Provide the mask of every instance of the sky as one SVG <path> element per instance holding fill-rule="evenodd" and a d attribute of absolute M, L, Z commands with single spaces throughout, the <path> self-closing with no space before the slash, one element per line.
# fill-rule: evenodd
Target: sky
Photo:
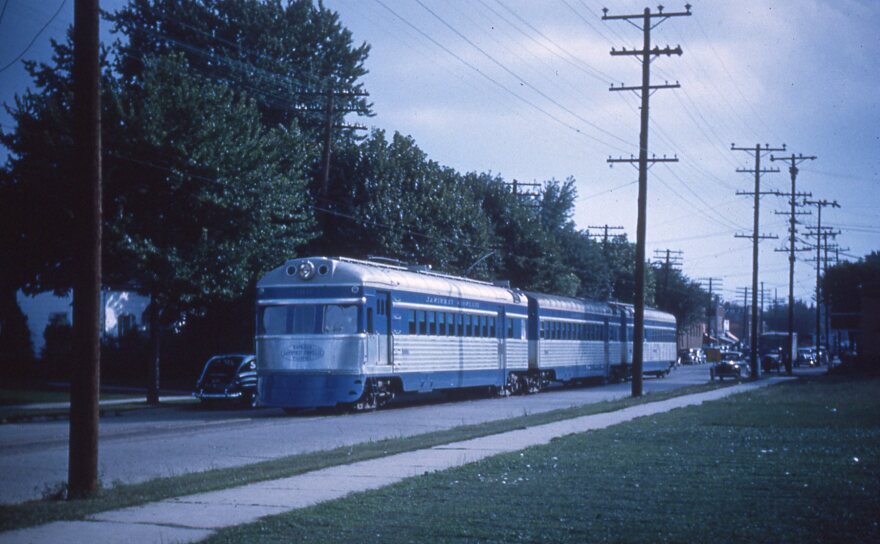
<path fill-rule="evenodd" d="M 812 200 L 836 201 L 840 208 L 823 207 L 822 224 L 842 231 L 836 238 L 841 259 L 854 260 L 880 248 L 880 58 L 880 2 L 873 0 L 692 0 L 691 16 L 669 18 L 652 29 L 652 44 L 682 48 L 682 56 L 661 56 L 651 63 L 652 84 L 679 83 L 681 88 L 657 90 L 650 99 L 649 152 L 658 156 L 677 157 L 679 162 L 655 164 L 648 173 L 647 256 L 681 250 L 682 272 L 694 279 L 709 278 L 725 300 L 742 301 L 742 288 L 751 286 L 752 246 L 750 237 L 753 223 L 753 197 L 735 193 L 755 191 L 754 175 L 736 169 L 755 169 L 754 154 L 730 147 L 787 147 L 773 157 L 801 154 L 818 158 L 801 163 L 796 190 L 812 193 Z M 356 45 L 366 41 L 371 47 L 364 84 L 374 106 L 375 117 L 348 120 L 412 136 L 431 159 L 462 172 L 492 172 L 524 183 L 575 178 L 578 198 L 573 219 L 581 230 L 600 225 L 620 226 L 634 242 L 637 217 L 637 170 L 628 164 L 608 165 L 607 158 L 638 156 L 640 99 L 634 91 L 609 92 L 610 85 L 640 85 L 642 64 L 632 57 L 610 56 L 610 49 L 642 47 L 642 31 L 625 21 L 602 21 L 602 7 L 611 15 L 639 14 L 657 5 L 620 0 L 324 0 L 352 32 Z M 48 60 L 50 38 L 60 39 L 72 21 L 73 0 L 0 0 L 5 9 L 0 25 L 0 102 L 9 103 L 31 83 L 16 58 Z M 788 254 L 779 250 L 788 245 L 787 198 L 768 195 L 760 199 L 760 233 L 780 237 L 761 241 L 759 263 L 768 303 L 773 296 L 788 296 Z M 795 296 L 809 302 L 815 290 L 814 251 L 797 253 Z M 761 177 L 761 191 L 791 191 L 788 164 L 763 154 L 761 168 L 780 168 Z M 814 241 L 804 236 L 817 219 L 815 206 L 810 216 L 799 216 L 799 249 Z M 684 11 L 684 2 L 665 5 L 666 13 Z M 111 11 L 124 2 L 105 0 L 101 7 Z M 9 116 L 0 112 L 2 129 L 11 130 Z"/>

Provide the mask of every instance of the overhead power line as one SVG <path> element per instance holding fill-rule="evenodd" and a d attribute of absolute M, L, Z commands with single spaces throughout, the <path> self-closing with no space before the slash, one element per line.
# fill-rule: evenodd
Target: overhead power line
<path fill-rule="evenodd" d="M 45 30 L 55 19 L 61 11 L 66 3 L 66 0 L 62 0 L 56 11 L 52 15 L 46 23 L 41 27 L 28 44 L 14 59 L 4 66 L 0 67 L 0 74 L 17 63 L 30 49 Z M 4 12 L 6 7 L 4 4 Z"/>

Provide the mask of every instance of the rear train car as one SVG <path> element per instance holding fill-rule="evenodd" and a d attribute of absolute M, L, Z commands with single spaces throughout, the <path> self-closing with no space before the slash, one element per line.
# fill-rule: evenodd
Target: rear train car
<path fill-rule="evenodd" d="M 611 308 L 606 304 L 591 301 L 531 292 L 527 292 L 529 307 L 529 368 L 531 377 L 536 377 L 543 385 L 550 381 L 568 383 L 598 378 L 605 380 L 609 375 L 611 347 L 610 343 L 609 326 L 614 314 Z"/>
<path fill-rule="evenodd" d="M 511 373 L 528 372 L 528 342 L 526 336 L 527 300 L 520 292 L 488 283 L 408 268 L 342 258 L 315 257 L 290 260 L 261 279 L 257 285 L 256 346 L 259 404 L 290 409 L 342 406 L 379 406 L 398 394 L 476 387 L 506 388 Z"/>
<path fill-rule="evenodd" d="M 668 375 L 675 364 L 677 352 L 676 320 L 673 315 L 656 309 L 646 307 L 644 313 L 643 373 L 660 377 Z M 631 372 L 632 367 L 634 324 L 634 308 L 632 304 L 614 303 L 619 312 L 621 336 L 625 346 L 621 351 L 622 361 L 621 366 Z"/>

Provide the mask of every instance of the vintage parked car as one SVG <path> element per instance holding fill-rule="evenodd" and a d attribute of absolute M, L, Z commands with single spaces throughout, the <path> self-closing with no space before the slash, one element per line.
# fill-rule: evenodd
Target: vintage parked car
<path fill-rule="evenodd" d="M 234 401 L 250 407 L 256 406 L 257 399 L 256 392 L 257 374 L 256 369 L 255 356 L 250 354 L 225 354 L 211 357 L 206 363 L 196 385 L 196 391 L 192 394 L 206 404 L 213 402 L 228 401 Z"/>
<path fill-rule="evenodd" d="M 743 359 L 739 352 L 731 351 L 721 352 L 721 358 L 719 362 L 714 363 L 710 369 L 710 379 L 714 381 L 716 378 L 723 381 L 725 377 L 736 379 L 741 379 L 750 376 L 750 370 L 748 361 Z"/>
<path fill-rule="evenodd" d="M 677 363 L 680 365 L 688 365 L 697 364 L 699 360 L 696 350 L 692 349 L 680 349 L 678 352 L 678 359 Z"/>
<path fill-rule="evenodd" d="M 809 347 L 803 347 L 797 349 L 797 355 L 795 361 L 795 366 L 799 367 L 803 365 L 811 367 L 819 365 L 818 359 L 813 348 Z"/>
<path fill-rule="evenodd" d="M 784 367 L 786 358 L 780 347 L 776 349 L 772 349 L 761 355 L 760 359 L 763 372 L 780 372 Z"/>

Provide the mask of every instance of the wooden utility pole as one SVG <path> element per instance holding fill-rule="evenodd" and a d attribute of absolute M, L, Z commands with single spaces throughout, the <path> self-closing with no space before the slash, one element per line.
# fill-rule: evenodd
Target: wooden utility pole
<path fill-rule="evenodd" d="M 680 270 L 683 260 L 683 250 L 659 249 L 654 250 L 654 256 L 655 262 L 661 266 L 664 272 L 664 295 L 668 300 L 669 292 L 669 279 L 671 268 L 675 267 L 676 270 Z"/>
<path fill-rule="evenodd" d="M 720 285 L 723 281 L 721 278 L 711 277 L 706 278 L 699 278 L 698 280 L 702 288 L 706 288 L 708 292 L 707 317 L 707 335 L 714 336 L 713 333 L 717 334 L 717 327 L 713 327 L 713 323 L 716 323 L 717 312 L 715 309 L 715 301 L 713 295 L 713 288 Z"/>
<path fill-rule="evenodd" d="M 740 173 L 754 173 L 755 179 L 755 188 L 753 192 L 745 192 L 737 191 L 736 195 L 754 195 L 754 208 L 753 231 L 751 235 L 735 234 L 736 238 L 751 238 L 753 242 L 752 283 L 752 316 L 750 337 L 751 347 L 750 362 L 752 378 L 759 378 L 761 374 L 757 351 L 758 335 L 757 329 L 758 323 L 758 299 L 759 241 L 763 239 L 776 239 L 776 235 L 762 235 L 759 230 L 760 216 L 760 197 L 765 194 L 776 194 L 776 192 L 760 192 L 760 181 L 762 173 L 771 173 L 778 172 L 778 169 L 761 169 L 760 163 L 762 155 L 775 151 L 785 151 L 785 144 L 780 148 L 772 148 L 768 145 L 756 144 L 755 148 L 747 148 L 737 147 L 733 143 L 730 150 L 752 152 L 756 163 L 754 169 L 736 169 Z"/>
<path fill-rule="evenodd" d="M 751 288 L 747 286 L 745 287 L 737 288 L 738 291 L 742 291 L 743 299 L 743 334 L 742 332 L 743 338 L 740 340 L 745 340 L 747 334 L 749 329 L 748 304 L 748 300 Z"/>
<path fill-rule="evenodd" d="M 329 191 L 330 166 L 331 160 L 333 135 L 334 129 L 366 130 L 366 126 L 356 125 L 338 124 L 334 121 L 338 112 L 343 114 L 352 112 L 363 113 L 363 109 L 356 107 L 337 107 L 336 102 L 336 97 L 348 99 L 368 96 L 368 93 L 360 92 L 342 92 L 336 91 L 330 85 L 325 92 L 326 100 L 324 108 L 324 137 L 322 153 L 321 178 L 321 187 L 322 195 L 326 197 Z"/>
<path fill-rule="evenodd" d="M 821 267 L 823 229 L 822 224 L 822 208 L 829 207 L 840 208 L 839 204 L 835 201 L 829 201 L 824 199 L 814 200 L 805 200 L 803 204 L 808 205 L 816 206 L 817 210 L 817 227 L 808 235 L 816 237 L 816 289 L 815 293 L 816 299 L 816 308 L 815 339 L 814 343 L 817 357 L 819 353 L 821 332 L 821 277 L 822 265 Z"/>
<path fill-rule="evenodd" d="M 598 237 L 602 238 L 603 249 L 607 249 L 609 241 L 609 237 L 621 237 L 626 235 L 624 234 L 609 234 L 609 230 L 622 230 L 625 228 L 622 226 L 612 226 L 605 224 L 606 225 L 590 226 L 587 227 L 588 231 L 587 234 L 589 238 Z M 598 229 L 602 230 L 605 234 L 594 234 L 589 232 L 589 229 Z"/>
<path fill-rule="evenodd" d="M 811 193 L 797 193 L 796 188 L 796 179 L 799 171 L 798 164 L 807 160 L 815 160 L 817 156 L 805 156 L 801 154 L 791 154 L 790 157 L 776 157 L 771 155 L 770 159 L 772 162 L 784 160 L 789 161 L 789 168 L 791 183 L 791 193 L 779 193 L 778 196 L 788 196 L 790 200 L 789 253 L 789 294 L 788 317 L 788 341 L 786 345 L 786 354 L 785 366 L 787 375 L 791 375 L 793 371 L 792 367 L 795 355 L 792 351 L 794 343 L 794 276 L 796 244 L 796 207 L 796 197 L 803 197 L 812 196 Z"/>
<path fill-rule="evenodd" d="M 640 397 L 643 393 L 644 307 L 647 185 L 647 172 L 649 163 L 664 162 L 677 162 L 677 158 L 648 158 L 649 98 L 654 91 L 661 89 L 680 88 L 679 84 L 650 85 L 650 66 L 653 59 L 662 55 L 670 56 L 683 54 L 680 45 L 673 49 L 668 46 L 664 48 L 651 47 L 651 30 L 658 25 L 671 17 L 690 16 L 691 4 L 685 4 L 686 12 L 664 13 L 661 5 L 656 13 L 652 13 L 650 8 L 645 8 L 642 15 L 608 15 L 608 8 L 603 8 L 603 20 L 623 20 L 639 28 L 643 33 L 643 46 L 641 50 L 611 50 L 611 56 L 629 56 L 640 58 L 642 66 L 642 82 L 640 86 L 612 86 L 610 91 L 632 91 L 639 95 L 641 100 L 641 118 L 639 152 L 638 159 L 609 158 L 608 162 L 612 165 L 617 162 L 638 163 L 639 181 L 637 231 L 636 239 L 633 348 L 632 397 Z M 641 26 L 632 21 L 641 19 Z"/>
<path fill-rule="evenodd" d="M 78 262 L 74 286 L 73 315 L 74 350 L 72 360 L 68 480 L 68 498 L 73 499 L 88 497 L 97 491 L 100 360 L 101 260 L 101 143 L 99 41 L 99 0 L 76 0 L 74 10 L 74 24 L 73 109 L 76 170 L 74 174 L 76 182 L 76 252 Z"/>

